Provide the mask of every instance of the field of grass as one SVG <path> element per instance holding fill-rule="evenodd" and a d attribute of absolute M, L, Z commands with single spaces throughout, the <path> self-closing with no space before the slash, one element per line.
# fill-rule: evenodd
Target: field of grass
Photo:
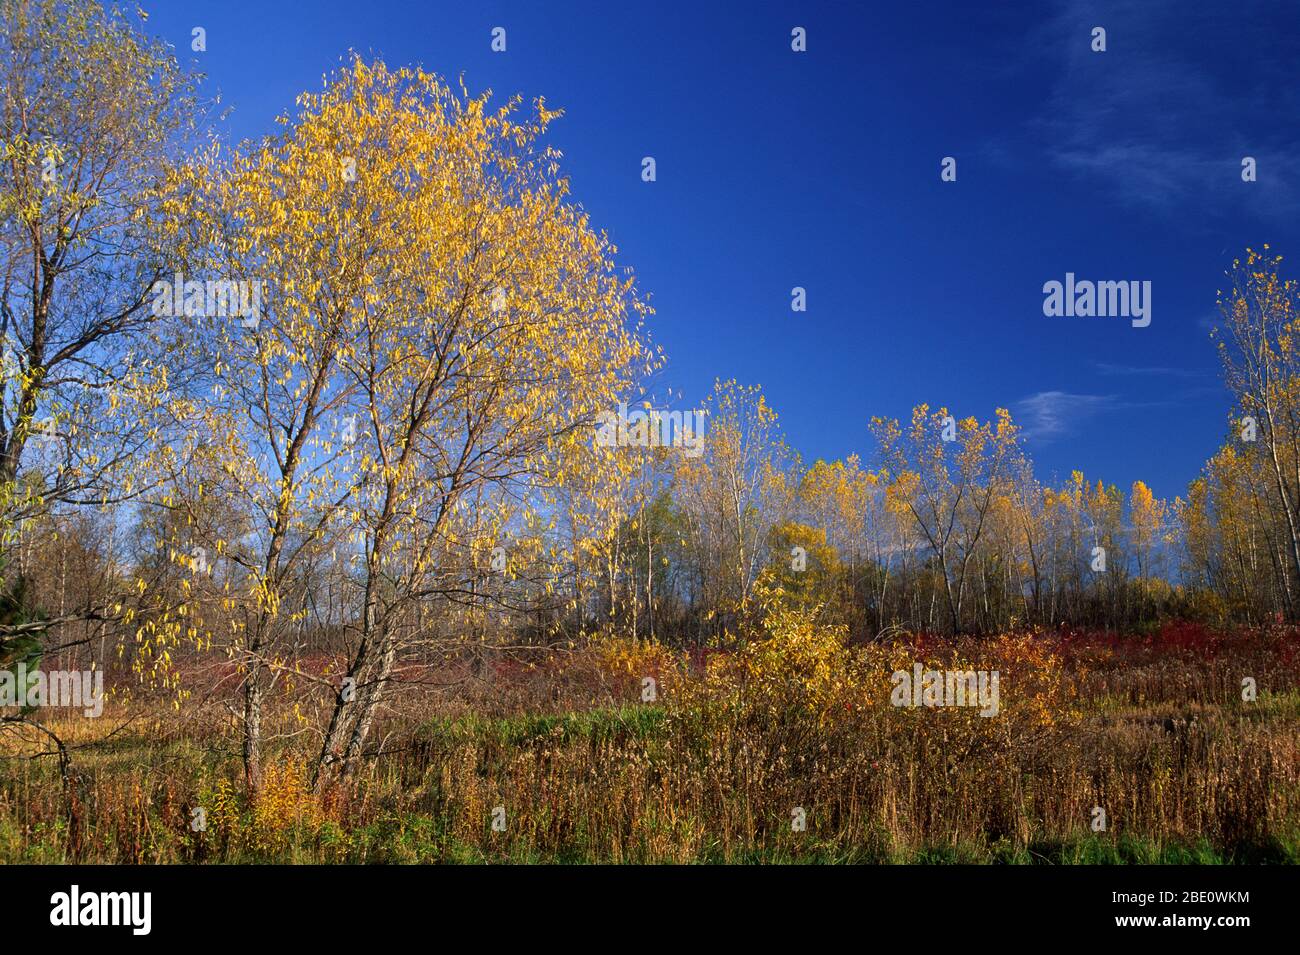
<path fill-rule="evenodd" d="M 310 720 L 294 719 L 285 701 L 265 786 L 256 801 L 244 794 L 234 724 L 161 699 L 111 704 L 100 721 L 68 721 L 59 727 L 72 747 L 73 775 L 65 787 L 53 758 L 5 760 L 0 781 L 0 860 L 7 862 L 453 862 L 1266 863 L 1300 862 L 1300 671 L 1295 634 L 1278 630 L 1220 635 L 1186 627 L 1168 627 L 1146 638 L 1043 634 L 954 643 L 930 640 L 848 649 L 821 633 L 797 631 L 703 662 L 653 646 L 609 642 L 516 669 L 488 668 L 476 693 L 401 695 L 384 725 L 383 744 L 350 782 L 313 793 L 309 784 Z M 989 720 L 974 712 L 890 706 L 888 673 L 913 659 L 995 667 L 1002 673 L 1002 711 Z M 643 674 L 655 675 L 656 700 L 640 703 Z M 1247 676 L 1258 685 L 1258 698 L 1244 701 L 1241 686 Z M 1105 830 L 1095 828 L 1096 809 L 1105 811 Z"/>

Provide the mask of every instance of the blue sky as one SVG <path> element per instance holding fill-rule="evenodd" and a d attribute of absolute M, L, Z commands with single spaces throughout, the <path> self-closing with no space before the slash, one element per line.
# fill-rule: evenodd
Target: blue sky
<path fill-rule="evenodd" d="M 1228 404 L 1208 330 L 1222 273 L 1247 244 L 1295 254 L 1300 193 L 1297 5 L 1286 3 L 968 3 L 931 4 L 479 2 L 321 0 L 317 3 L 145 0 L 150 28 L 196 61 L 233 112 L 223 125 L 234 138 L 263 135 L 301 90 L 314 89 L 349 49 L 465 79 L 469 89 L 540 96 L 566 112 L 551 138 L 564 152 L 575 196 L 612 237 L 658 311 L 650 328 L 670 359 L 657 387 L 682 392 L 674 406 L 696 407 L 717 377 L 762 384 L 805 460 L 875 452 L 867 426 L 871 414 L 905 417 L 919 401 L 986 418 L 1002 405 L 1023 425 L 1040 478 L 1065 477 L 1075 468 L 1125 487 L 1140 477 L 1162 496 L 1180 495 L 1225 434 Z M 1081 279 L 1152 282 L 1152 324 L 1134 329 L 1126 319 L 1044 317 L 1043 284 L 1069 272 Z M 656 157 L 658 181 L 641 182 L 641 157 Z M 808 52 L 791 52 L 790 31 L 806 27 Z M 807 312 L 790 311 L 793 286 L 807 288 Z M 1258 160 L 1258 182 L 1241 181 L 1243 156 Z M 207 30 L 207 52 L 189 52 L 194 26 Z M 944 156 L 957 159 L 957 182 L 939 181 Z M 491 30 L 506 28 L 507 52 L 491 52 Z M 1096 25 L 1106 29 L 1106 53 L 1089 49 Z"/>

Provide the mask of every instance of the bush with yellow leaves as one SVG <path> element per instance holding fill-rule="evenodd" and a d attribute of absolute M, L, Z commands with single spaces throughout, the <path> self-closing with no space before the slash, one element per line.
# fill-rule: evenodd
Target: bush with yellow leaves
<path fill-rule="evenodd" d="M 656 702 L 677 689 L 685 676 L 686 663 L 684 655 L 652 640 L 633 639 L 607 631 L 593 639 L 588 648 L 590 659 L 602 687 L 616 699 L 640 699 L 644 702 Z M 653 694 L 647 695 L 647 677 L 653 680 Z"/>
<path fill-rule="evenodd" d="M 263 855 L 273 855 L 314 837 L 327 820 L 318 796 L 311 791 L 303 763 L 293 760 L 269 764 L 264 775 L 263 786 L 250 809 L 242 790 L 228 778 L 221 778 L 213 789 L 200 791 L 198 801 L 205 810 L 206 831 L 224 851 L 247 851 Z"/>
<path fill-rule="evenodd" d="M 861 728 L 862 718 L 895 720 L 900 707 L 890 706 L 895 672 L 911 672 L 918 663 L 924 671 L 997 672 L 999 688 L 996 719 L 981 715 L 979 706 L 922 709 L 952 731 L 960 724 L 977 735 L 1002 735 L 1074 720 L 1078 673 L 1069 672 L 1051 643 L 1024 632 L 989 639 L 927 640 L 906 637 L 886 643 L 849 647 L 846 628 L 819 620 L 819 609 L 790 603 L 780 587 L 758 589 L 763 610 L 760 629 L 749 635 L 736 655 L 712 660 L 706 679 L 714 701 L 769 717 L 776 726 L 788 720 L 809 720 L 824 730 L 839 723 Z"/>
<path fill-rule="evenodd" d="M 757 597 L 763 608 L 760 630 L 746 638 L 734 660 L 713 660 L 707 678 L 715 685 L 728 682 L 749 708 L 758 707 L 778 717 L 812 717 L 823 723 L 852 687 L 851 656 L 846 647 L 847 627 L 822 624 L 819 620 L 819 607 L 790 606 L 782 587 L 758 588 Z"/>
<path fill-rule="evenodd" d="M 265 774 L 263 785 L 253 809 L 253 837 L 258 848 L 267 851 L 278 851 L 284 849 L 298 836 L 314 833 L 326 821 L 318 799 L 310 789 L 303 764 L 295 761 L 287 761 L 281 764 L 272 764 Z"/>

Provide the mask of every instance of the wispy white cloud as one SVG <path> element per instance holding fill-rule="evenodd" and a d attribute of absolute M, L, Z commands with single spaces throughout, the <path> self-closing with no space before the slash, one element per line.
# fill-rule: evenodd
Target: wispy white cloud
<path fill-rule="evenodd" d="M 1057 390 L 1039 392 L 1021 399 L 1016 406 L 1016 417 L 1023 429 L 1022 433 L 1025 438 L 1041 441 L 1051 440 L 1071 433 L 1087 420 L 1107 411 L 1115 410 L 1123 405 L 1112 395 L 1075 394 Z"/>
<path fill-rule="evenodd" d="M 1282 218 L 1300 209 L 1298 181 L 1300 144 L 1293 125 L 1276 121 L 1278 115 L 1294 115 L 1300 99 L 1291 78 L 1297 43 L 1275 26 L 1276 6 L 1243 0 L 1246 8 L 1192 9 L 1185 3 L 1152 1 L 1138 4 L 1065 0 L 1037 32 L 1034 55 L 1053 77 L 1044 108 L 1032 125 L 1045 144 L 1054 164 L 1067 173 L 1104 186 L 1120 201 L 1172 212 L 1192 201 L 1204 211 L 1245 206 L 1253 213 Z M 1241 182 L 1241 160 L 1249 155 L 1258 162 L 1258 182 Z M 1089 41 L 1093 26 L 1107 29 L 1107 52 L 1093 53 Z"/>

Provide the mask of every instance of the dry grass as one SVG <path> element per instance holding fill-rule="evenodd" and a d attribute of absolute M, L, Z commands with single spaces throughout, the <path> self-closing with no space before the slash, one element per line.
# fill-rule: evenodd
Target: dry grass
<path fill-rule="evenodd" d="M 1275 631 L 1220 637 L 1174 629 L 1146 640 L 1042 635 L 956 645 L 930 641 L 846 650 L 833 636 L 795 623 L 744 653 L 716 656 L 704 667 L 658 648 L 606 643 L 532 669 L 487 676 L 498 685 L 406 700 L 386 719 L 385 747 L 348 787 L 313 795 L 304 778 L 311 742 L 284 707 L 277 727 L 289 737 L 279 744 L 265 790 L 252 806 L 241 791 L 234 723 L 161 702 L 111 707 L 95 726 L 84 720 L 59 726 L 74 748 L 76 779 L 66 795 L 52 759 L 10 759 L 0 786 L 0 859 L 7 861 L 171 862 L 268 860 L 310 862 L 571 861 L 575 862 L 812 861 L 1300 861 L 1300 676 L 1294 635 Z M 989 720 L 967 711 L 888 706 L 889 670 L 915 658 L 938 667 L 956 660 L 1002 672 L 1002 712 Z M 641 674 L 657 675 L 659 701 L 640 704 Z M 1255 678 L 1260 698 L 1242 701 L 1242 677 Z M 1107 831 L 1092 830 L 1094 806 L 1106 809 Z M 118 734 L 103 742 L 104 725 L 129 718 Z M 194 807 L 205 809 L 205 831 L 191 830 Z M 505 809 L 505 831 L 492 830 L 494 807 Z M 793 831 L 792 812 L 804 809 L 807 831 Z"/>

